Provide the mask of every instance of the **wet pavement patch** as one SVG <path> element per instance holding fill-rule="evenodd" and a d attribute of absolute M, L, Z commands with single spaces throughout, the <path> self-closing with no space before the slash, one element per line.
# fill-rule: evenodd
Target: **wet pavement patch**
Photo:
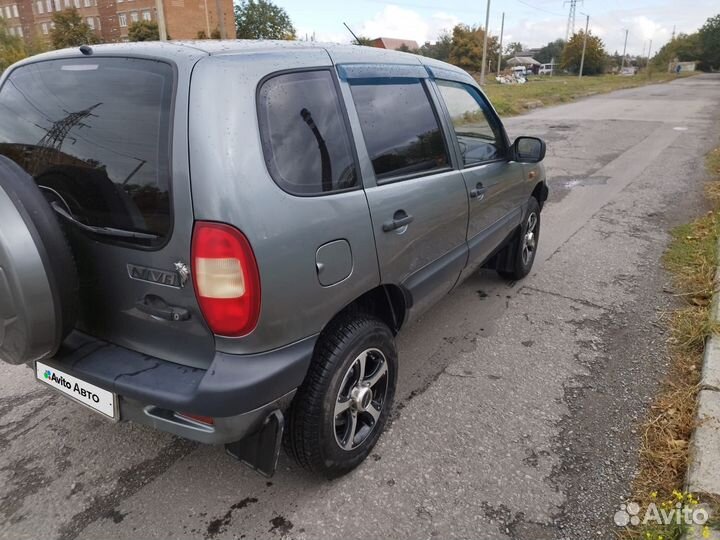
<path fill-rule="evenodd" d="M 95 496 L 89 506 L 69 519 L 61 528 L 57 537 L 61 540 L 73 540 L 89 525 L 117 507 L 120 502 L 136 493 L 146 485 L 163 473 L 173 464 L 197 448 L 197 443 L 177 438 L 159 452 L 156 456 L 124 470 L 117 474 L 117 480 L 115 488 L 109 493 L 101 496 Z"/>
<path fill-rule="evenodd" d="M 105 515 L 105 518 L 110 519 L 116 524 L 118 524 L 123 521 L 123 520 L 127 514 L 128 513 L 122 513 L 116 509 L 114 509 L 110 511 Z"/>
<path fill-rule="evenodd" d="M 591 177 L 579 178 L 574 178 L 566 180 L 559 182 L 557 187 L 567 189 L 571 189 L 577 187 L 581 187 L 599 185 L 604 185 L 608 183 L 609 177 L 605 176 L 589 176 Z"/>
<path fill-rule="evenodd" d="M 207 539 L 212 538 L 221 533 L 225 532 L 227 528 L 232 522 L 233 511 L 245 508 L 251 504 L 258 502 L 258 499 L 254 497 L 248 497 L 232 505 L 228 511 L 221 517 L 212 520 L 208 523 L 205 538 Z"/>
<path fill-rule="evenodd" d="M 282 536 L 289 534 L 290 530 L 294 527 L 293 523 L 288 520 L 284 516 L 278 515 L 270 520 L 271 525 L 272 525 L 268 532 L 278 532 Z"/>

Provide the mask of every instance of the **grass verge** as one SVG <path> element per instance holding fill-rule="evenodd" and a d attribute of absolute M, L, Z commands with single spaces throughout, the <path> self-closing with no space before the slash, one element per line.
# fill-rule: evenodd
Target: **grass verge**
<path fill-rule="evenodd" d="M 679 504 L 685 507 L 694 507 L 695 496 L 683 492 L 688 463 L 689 441 L 695 426 L 696 400 L 701 373 L 705 340 L 712 333 L 717 333 L 720 328 L 710 317 L 717 257 L 717 244 L 720 233 L 720 147 L 707 156 L 707 167 L 710 179 L 704 188 L 711 210 L 691 223 L 679 226 L 672 231 L 672 240 L 664 256 L 663 263 L 672 276 L 676 296 L 681 299 L 682 305 L 676 310 L 666 314 L 665 321 L 669 329 L 669 371 L 651 405 L 649 415 L 644 425 L 639 460 L 639 471 L 633 485 L 633 500 L 640 504 L 642 516 L 651 502 L 669 509 Z M 629 528 L 621 536 L 630 539 L 675 540 L 681 538 L 686 529 L 681 525 L 663 526 L 653 525 Z M 716 501 L 704 500 L 700 502 L 716 505 Z"/>
<path fill-rule="evenodd" d="M 645 72 L 634 76 L 603 75 L 595 76 L 586 76 L 580 79 L 576 76 L 534 76 L 526 84 L 508 85 L 503 85 L 496 82 L 492 75 L 483 89 L 499 114 L 503 116 L 509 116 L 521 114 L 532 108 L 547 106 L 572 101 L 576 99 L 600 93 L 610 92 L 616 90 L 636 87 L 654 83 L 665 82 L 690 75 L 678 75 L 666 73 L 654 73 L 650 79 Z"/>

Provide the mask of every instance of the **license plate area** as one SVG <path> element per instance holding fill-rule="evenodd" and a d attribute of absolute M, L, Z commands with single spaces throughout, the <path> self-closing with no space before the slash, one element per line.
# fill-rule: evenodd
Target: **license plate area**
<path fill-rule="evenodd" d="M 41 382 L 55 389 L 75 401 L 112 420 L 118 420 L 117 395 L 62 371 L 52 366 L 36 361 L 35 370 L 36 378 Z"/>

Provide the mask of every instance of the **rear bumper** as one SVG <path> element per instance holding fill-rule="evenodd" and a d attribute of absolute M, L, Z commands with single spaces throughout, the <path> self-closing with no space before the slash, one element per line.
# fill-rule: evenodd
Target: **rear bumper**
<path fill-rule="evenodd" d="M 207 444 L 226 444 L 236 442 L 257 431 L 262 425 L 265 420 L 273 411 L 286 409 L 297 390 L 293 390 L 284 396 L 249 412 L 227 417 L 215 417 L 212 425 L 205 424 L 177 414 L 172 410 L 152 405 L 148 405 L 120 396 L 120 413 L 121 421 L 128 421 L 141 424 L 199 442 Z"/>
<path fill-rule="evenodd" d="M 99 340 L 78 332 L 72 332 L 53 359 L 45 362 L 63 371 L 117 394 L 120 399 L 120 419 L 141 423 L 191 439 L 210 444 L 222 444 L 239 440 L 258 426 L 270 412 L 287 404 L 305 377 L 312 355 L 317 336 L 310 337 L 280 349 L 251 355 L 234 355 L 218 352 L 207 370 L 188 367 L 152 357 Z M 209 426 L 177 416 L 176 412 L 212 417 L 215 425 Z"/>

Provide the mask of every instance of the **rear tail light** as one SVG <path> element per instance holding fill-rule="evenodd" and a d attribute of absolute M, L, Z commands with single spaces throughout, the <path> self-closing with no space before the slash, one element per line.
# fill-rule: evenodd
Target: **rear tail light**
<path fill-rule="evenodd" d="M 235 337 L 249 334 L 255 327 L 259 316 L 261 295 L 258 269 L 252 249 L 246 237 L 238 230 L 228 225 L 210 222 L 197 222 L 194 229 L 192 243 L 192 273 L 195 290 L 201 311 L 213 333 L 221 335 Z"/>

